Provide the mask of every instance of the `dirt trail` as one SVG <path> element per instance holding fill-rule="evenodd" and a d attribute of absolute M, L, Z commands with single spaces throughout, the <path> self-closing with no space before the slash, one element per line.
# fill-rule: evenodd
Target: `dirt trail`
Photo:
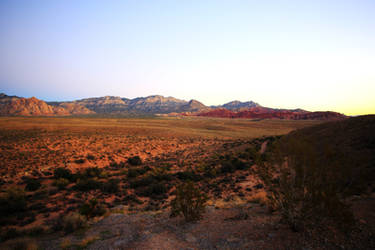
<path fill-rule="evenodd" d="M 262 154 L 266 151 L 268 142 L 268 140 L 266 141 L 264 141 L 261 146 L 260 153 Z"/>
<path fill-rule="evenodd" d="M 161 213 L 149 213 L 128 215 L 122 214 L 112 214 L 93 225 L 82 235 L 71 234 L 51 242 L 50 240 L 42 242 L 42 247 L 46 249 L 60 249 L 62 242 L 68 242 L 73 245 L 77 245 L 84 240 L 93 239 L 93 243 L 88 245 L 88 249 L 284 249 L 293 245 L 294 233 L 284 227 L 280 227 L 277 222 L 277 216 L 268 214 L 265 207 L 260 206 L 259 204 L 252 203 L 241 207 L 222 209 L 216 209 L 212 206 L 208 207 L 204 219 L 195 223 L 186 223 L 180 218 L 169 218 L 169 213 L 165 211 Z"/>

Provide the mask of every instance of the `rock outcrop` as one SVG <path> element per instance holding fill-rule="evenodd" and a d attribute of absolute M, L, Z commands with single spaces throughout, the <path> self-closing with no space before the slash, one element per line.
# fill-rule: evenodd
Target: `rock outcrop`
<path fill-rule="evenodd" d="M 302 110 L 285 110 L 275 109 L 260 107 L 256 107 L 245 110 L 237 111 L 233 111 L 226 109 L 221 108 L 208 111 L 209 112 L 200 112 L 193 115 L 200 116 L 210 117 L 227 118 L 237 118 L 260 119 L 279 119 L 302 120 L 339 120 L 347 118 L 345 115 L 339 113 L 327 111 L 323 112 L 310 112 Z"/>
<path fill-rule="evenodd" d="M 43 101 L 40 100 L 34 97 L 28 98 L 23 98 L 15 96 L 8 96 L 3 93 L 0 97 L 0 115 L 19 116 L 53 116 L 57 115 L 61 116 L 70 115 L 69 111 L 68 111 L 62 107 L 56 107 L 49 105 Z"/>

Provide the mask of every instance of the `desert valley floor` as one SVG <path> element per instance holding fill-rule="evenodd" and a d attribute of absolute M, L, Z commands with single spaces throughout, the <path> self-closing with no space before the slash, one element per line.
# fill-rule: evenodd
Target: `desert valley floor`
<path fill-rule="evenodd" d="M 34 249 L 207 249 L 286 249 L 304 247 L 315 248 L 314 243 L 310 242 L 300 233 L 293 232 L 278 222 L 278 214 L 268 212 L 265 204 L 266 194 L 262 184 L 252 172 L 254 162 L 249 156 L 253 150 L 263 153 L 267 150 L 267 144 L 276 138 L 293 130 L 323 123 L 319 121 L 257 120 L 186 117 L 130 119 L 122 118 L 2 117 L 0 121 L 0 185 L 2 191 L 13 189 L 17 192 L 22 192 L 24 205 L 17 213 L 1 218 L 1 248 L 10 249 L 18 244 L 25 244 Z M 199 222 L 185 224 L 181 218 L 169 218 L 170 202 L 175 193 L 175 185 L 184 180 L 194 181 L 209 198 L 205 214 Z M 82 210 L 82 206 L 93 201 L 101 212 L 88 216 L 85 225 L 77 230 L 68 227 L 64 219 Z M 370 208 L 374 205 L 374 197 L 368 197 L 367 204 L 371 206 L 362 206 L 353 199 L 358 216 L 374 219 L 374 215 Z M 320 237 L 317 246 L 325 245 L 327 249 L 340 248 L 336 243 L 341 240 Z"/>

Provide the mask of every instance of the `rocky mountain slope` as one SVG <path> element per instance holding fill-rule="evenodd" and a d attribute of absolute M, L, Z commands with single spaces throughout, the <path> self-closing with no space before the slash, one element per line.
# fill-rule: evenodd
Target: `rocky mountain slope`
<path fill-rule="evenodd" d="M 342 119 L 347 117 L 341 114 L 333 112 L 310 112 L 299 109 L 291 110 L 266 108 L 252 101 L 244 102 L 234 101 L 218 106 L 213 106 L 209 107 L 196 100 L 185 101 L 172 97 L 165 97 L 160 95 L 156 95 L 131 99 L 113 96 L 96 97 L 66 102 L 45 102 L 34 97 L 30 98 L 25 98 L 14 96 L 9 96 L 5 94 L 0 94 L 0 116 L 58 116 L 81 115 L 148 115 L 162 114 L 166 115 L 170 114 L 179 115 L 216 117 L 229 118 L 271 119 L 318 120 L 333 120 Z"/>
<path fill-rule="evenodd" d="M 40 100 L 34 97 L 30 98 L 22 98 L 15 96 L 8 96 L 4 94 L 0 94 L 0 115 L 7 116 L 7 115 L 26 116 L 43 116 L 66 115 L 71 114 L 65 109 L 61 107 L 56 106 L 56 107 L 51 106 Z"/>
<path fill-rule="evenodd" d="M 236 100 L 236 101 L 229 102 L 223 105 L 214 107 L 212 108 L 224 108 L 224 109 L 236 111 L 237 110 L 245 109 L 257 107 L 261 107 L 261 105 L 252 101 L 245 102 L 241 102 Z"/>

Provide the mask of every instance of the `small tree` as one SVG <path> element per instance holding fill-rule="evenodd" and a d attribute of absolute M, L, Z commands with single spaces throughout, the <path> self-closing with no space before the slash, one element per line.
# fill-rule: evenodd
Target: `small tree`
<path fill-rule="evenodd" d="M 208 198 L 205 194 L 201 193 L 199 189 L 194 186 L 193 182 L 183 183 L 177 187 L 176 192 L 176 197 L 171 203 L 172 210 L 171 211 L 171 218 L 182 214 L 184 217 L 186 222 L 194 221 L 199 220 L 204 212 L 205 208 L 205 204 Z"/>

